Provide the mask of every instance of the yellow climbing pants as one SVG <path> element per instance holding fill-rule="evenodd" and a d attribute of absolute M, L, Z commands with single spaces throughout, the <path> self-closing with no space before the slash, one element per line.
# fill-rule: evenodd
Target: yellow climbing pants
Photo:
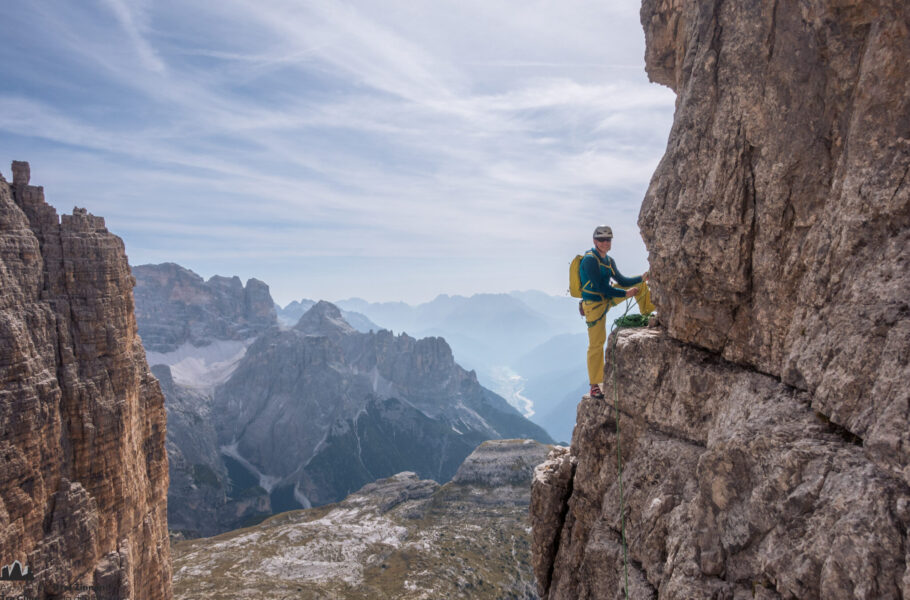
<path fill-rule="evenodd" d="M 606 325 L 606 314 L 610 308 L 623 302 L 625 298 L 607 298 L 602 301 L 595 301 L 583 300 L 582 305 L 588 330 L 589 344 L 587 354 L 587 365 L 589 381 L 592 385 L 603 383 L 605 359 Z M 644 281 L 631 287 L 639 287 L 639 293 L 634 297 L 642 314 L 654 312 L 655 308 L 650 299 L 650 290 Z"/>

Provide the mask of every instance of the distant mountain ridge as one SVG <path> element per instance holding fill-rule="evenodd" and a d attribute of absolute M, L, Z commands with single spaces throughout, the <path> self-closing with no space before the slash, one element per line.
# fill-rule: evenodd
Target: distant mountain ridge
<path fill-rule="evenodd" d="M 266 329 L 276 325 L 276 312 L 267 285 L 256 279 L 249 279 L 244 287 L 239 277 L 213 276 L 207 281 L 195 273 L 175 263 L 164 263 L 157 265 L 141 265 L 131 267 L 137 283 L 133 291 L 136 305 L 138 327 L 145 349 L 155 352 L 170 352 L 187 343 L 196 346 L 208 345 L 213 339 L 226 340 L 242 340 L 254 337 Z"/>
<path fill-rule="evenodd" d="M 417 336 L 441 336 L 449 343 L 459 364 L 476 370 L 481 383 L 505 397 L 519 410 L 526 411 L 528 403 L 533 403 L 533 414 L 528 417 L 558 439 L 569 440 L 575 420 L 575 407 L 582 394 L 566 397 L 567 390 L 579 389 L 588 383 L 585 364 L 587 342 L 586 329 L 578 313 L 576 298 L 549 295 L 539 291 L 529 290 L 498 294 L 477 294 L 470 297 L 441 295 L 429 302 L 414 306 L 401 302 L 371 303 L 357 297 L 335 303 L 340 307 L 363 314 L 383 327 Z"/>
<path fill-rule="evenodd" d="M 441 294 L 431 301 L 413 306 L 402 302 L 370 303 L 357 297 L 334 302 L 340 308 L 362 313 L 383 327 L 417 336 L 436 331 L 459 333 L 462 337 L 477 340 L 512 335 L 510 345 L 494 341 L 489 348 L 497 360 L 509 362 L 530 348 L 557 334 L 577 330 L 577 312 L 574 307 L 576 301 L 568 297 L 557 297 L 534 291 L 492 294 L 488 293 L 475 294 L 469 297 Z"/>
<path fill-rule="evenodd" d="M 337 307 L 326 302 L 314 302 L 292 327 L 282 327 L 266 284 L 251 279 L 244 287 L 238 278 L 214 277 L 207 281 L 179 265 L 167 264 L 135 268 L 139 330 L 158 341 L 147 355 L 165 394 L 168 414 L 168 453 L 170 458 L 169 527 L 192 535 L 211 534 L 247 524 L 275 512 L 336 501 L 370 481 L 406 470 L 443 482 L 451 477 L 462 460 L 485 439 L 525 437 L 551 442 L 544 430 L 528 421 L 499 396 L 481 386 L 475 374 L 458 366 L 446 341 L 435 337 L 419 339 L 376 329 L 363 333 L 351 326 Z"/>
<path fill-rule="evenodd" d="M 290 331 L 268 331 L 253 344 L 231 378 L 216 390 L 213 404 L 220 443 L 242 457 L 261 474 L 281 479 L 275 486 L 287 486 L 302 506 L 336 501 L 370 481 L 399 472 L 406 466 L 423 477 L 446 481 L 475 446 L 485 439 L 528 437 L 549 443 L 550 438 L 541 428 L 527 421 L 500 397 L 480 386 L 475 376 L 457 365 L 445 340 L 438 338 L 415 339 L 404 334 L 397 336 L 386 330 L 375 333 L 359 333 L 344 321 L 337 306 L 322 301 L 313 306 Z M 348 472 L 339 473 L 339 458 L 349 466 Z"/>
<path fill-rule="evenodd" d="M 291 326 L 295 325 L 303 314 L 315 305 L 318 301 L 308 299 L 294 300 L 282 308 L 277 302 L 275 306 L 278 320 L 281 325 L 287 326 Z M 355 311 L 349 311 L 341 309 L 341 313 L 345 321 L 357 330 L 365 333 L 371 330 L 378 331 L 382 328 L 364 315 Z"/>

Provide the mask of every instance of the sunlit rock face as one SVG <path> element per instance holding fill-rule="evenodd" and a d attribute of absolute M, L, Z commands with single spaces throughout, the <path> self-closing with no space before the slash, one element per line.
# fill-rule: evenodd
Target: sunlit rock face
<path fill-rule="evenodd" d="M 105 228 L 104 220 L 78 208 L 62 218 L 45 202 L 43 188 L 30 185 L 29 164 L 15 161 L 12 185 L 0 177 L 0 455 L 0 558 L 5 566 L 19 560 L 33 578 L 25 583 L 0 582 L 0 593 L 33 597 L 60 597 L 88 585 L 102 598 L 161 599 L 171 598 L 170 556 L 166 520 L 167 467 L 164 400 L 157 381 L 149 371 L 134 319 L 132 280 L 122 241 Z"/>
<path fill-rule="evenodd" d="M 623 579 L 617 444 L 621 447 L 631 596 L 638 598 L 749 597 L 754 587 L 761 598 L 900 598 L 906 587 L 906 533 L 910 518 L 910 499 L 904 482 L 872 462 L 857 437 L 820 417 L 810 408 L 810 395 L 756 371 L 729 363 L 709 352 L 674 340 L 662 328 L 620 333 L 617 350 L 617 382 L 620 398 L 619 427 L 612 403 L 582 400 L 571 450 L 540 466 L 533 492 L 532 507 L 538 579 L 551 598 L 585 597 L 597 588 L 622 589 Z"/>
<path fill-rule="evenodd" d="M 645 0 L 641 12 L 649 77 L 677 91 L 676 115 L 667 148 L 642 205 L 639 222 L 648 251 L 661 328 L 619 334 L 616 345 L 617 413 L 610 393 L 606 402 L 582 401 L 570 451 L 555 454 L 539 468 L 532 495 L 535 566 L 541 596 L 552 598 L 623 598 L 625 583 L 617 449 L 621 451 L 629 595 L 634 598 L 901 598 L 910 596 L 907 533 L 910 522 L 910 306 L 910 181 L 910 5 L 904 2 L 710 2 Z M 608 360 L 607 382 L 615 376 Z"/>
<path fill-rule="evenodd" d="M 837 2 L 644 2 L 642 16 L 648 47 L 648 71 L 653 79 L 678 91 L 677 109 L 667 149 L 643 203 L 639 221 L 655 280 L 654 290 L 671 336 L 773 376 L 795 388 L 811 392 L 813 407 L 862 437 L 877 460 L 909 482 L 910 431 L 907 427 L 910 369 L 905 351 L 910 333 L 910 180 L 910 6 L 907 2 L 846 0 Z"/>

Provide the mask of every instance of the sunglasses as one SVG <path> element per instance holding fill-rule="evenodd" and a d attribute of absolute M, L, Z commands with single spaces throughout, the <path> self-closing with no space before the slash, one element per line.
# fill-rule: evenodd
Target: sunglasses
<path fill-rule="evenodd" d="M 613 238 L 612 237 L 608 237 L 606 238 L 594 238 L 598 241 L 606 241 L 611 242 Z"/>

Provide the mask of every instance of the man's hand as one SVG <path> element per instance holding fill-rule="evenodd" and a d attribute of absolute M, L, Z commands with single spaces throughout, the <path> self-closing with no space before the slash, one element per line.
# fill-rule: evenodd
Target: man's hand
<path fill-rule="evenodd" d="M 632 287 L 626 291 L 626 295 L 625 296 L 626 298 L 630 298 L 636 296 L 639 292 L 641 290 L 637 287 Z"/>
<path fill-rule="evenodd" d="M 642 276 L 643 281 L 647 283 L 649 282 L 649 271 L 646 271 Z"/>

